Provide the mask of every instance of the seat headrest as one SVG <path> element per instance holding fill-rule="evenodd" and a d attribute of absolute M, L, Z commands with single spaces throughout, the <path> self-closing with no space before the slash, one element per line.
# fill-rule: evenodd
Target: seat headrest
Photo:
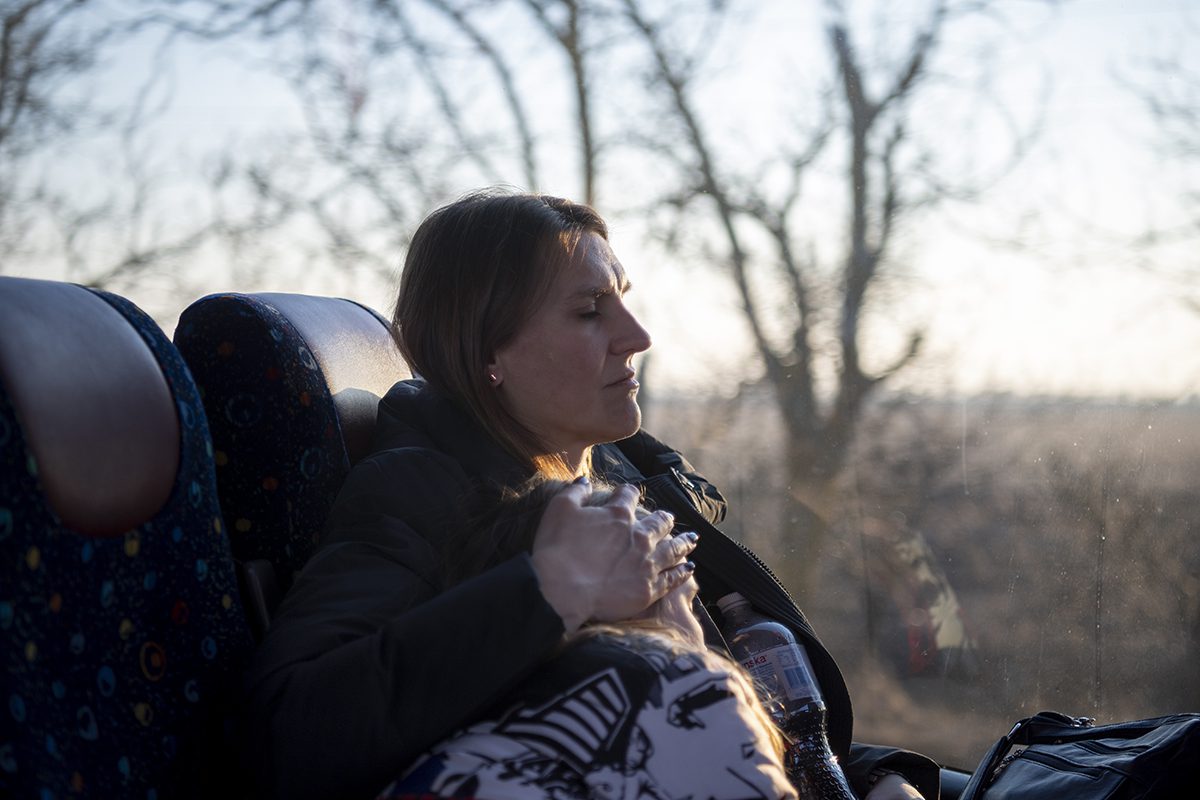
<path fill-rule="evenodd" d="M 50 506 L 65 526 L 87 536 L 104 537 L 120 535 L 155 515 L 170 498 L 180 461 L 179 423 L 173 399 L 159 364 L 141 336 L 121 314 L 97 294 L 76 285 L 30 279 L 0 278 L 0 380 L 23 430 L 37 475 Z"/>
<path fill-rule="evenodd" d="M 350 462 L 354 464 L 370 451 L 379 400 L 398 380 L 411 375 L 381 320 L 371 311 L 355 303 L 299 294 L 262 293 L 254 296 L 275 307 L 296 329 L 308 346 L 324 377 L 334 402 Z"/>

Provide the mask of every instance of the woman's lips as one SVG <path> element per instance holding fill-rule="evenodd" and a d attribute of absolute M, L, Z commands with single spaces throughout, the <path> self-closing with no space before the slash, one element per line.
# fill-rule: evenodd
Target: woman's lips
<path fill-rule="evenodd" d="M 623 376 L 612 383 L 608 384 L 606 388 L 617 388 L 627 390 L 636 390 L 640 385 L 635 376 L 634 372 L 630 371 Z"/>

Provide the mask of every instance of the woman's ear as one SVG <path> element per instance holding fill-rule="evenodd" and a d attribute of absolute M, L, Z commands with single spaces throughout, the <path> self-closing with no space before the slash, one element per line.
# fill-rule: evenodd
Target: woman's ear
<path fill-rule="evenodd" d="M 499 387 L 503 380 L 503 371 L 498 359 L 494 356 L 486 365 L 485 374 L 489 384 L 493 388 Z"/>

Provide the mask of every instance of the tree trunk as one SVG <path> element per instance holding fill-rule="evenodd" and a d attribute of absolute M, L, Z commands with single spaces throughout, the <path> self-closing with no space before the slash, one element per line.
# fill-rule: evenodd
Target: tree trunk
<path fill-rule="evenodd" d="M 779 526 L 780 535 L 793 553 L 797 567 L 790 571 L 793 583 L 789 586 L 802 606 L 811 594 L 816 584 L 821 557 L 824 552 L 831 524 L 836 518 L 840 505 L 835 477 L 812 470 L 811 444 L 794 435 L 789 434 L 785 456 L 786 472 L 786 486 L 780 509 L 781 516 Z"/>

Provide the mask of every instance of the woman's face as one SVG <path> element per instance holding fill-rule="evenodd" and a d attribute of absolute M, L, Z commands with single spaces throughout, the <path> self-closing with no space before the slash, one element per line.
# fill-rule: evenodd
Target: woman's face
<path fill-rule="evenodd" d="M 590 232 L 582 237 L 568 266 L 559 273 L 543 303 L 506 346 L 496 352 L 488 370 L 497 378 L 501 402 L 515 418 L 567 459 L 568 465 L 577 466 L 587 446 L 622 439 L 638 431 L 641 413 L 636 401 L 638 387 L 631 357 L 650 348 L 650 336 L 625 305 L 623 298 L 629 287 L 624 270 L 604 239 Z"/>

